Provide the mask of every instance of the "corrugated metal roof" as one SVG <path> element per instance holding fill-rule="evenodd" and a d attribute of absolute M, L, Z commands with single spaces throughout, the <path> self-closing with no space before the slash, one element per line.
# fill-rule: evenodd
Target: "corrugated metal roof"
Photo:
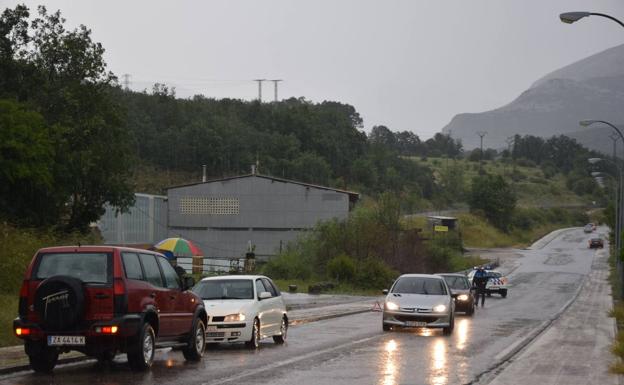
<path fill-rule="evenodd" d="M 340 193 L 348 194 L 350 200 L 355 201 L 359 200 L 359 193 L 340 189 L 317 185 L 291 180 L 269 176 L 257 174 L 246 174 L 248 175 L 243 175 L 210 180 L 208 180 L 205 182 L 199 182 L 180 185 L 173 186 L 166 188 L 169 190 L 186 187 L 210 183 L 221 182 L 230 180 L 254 177 L 285 183 L 290 183 L 323 190 L 334 191 Z"/>

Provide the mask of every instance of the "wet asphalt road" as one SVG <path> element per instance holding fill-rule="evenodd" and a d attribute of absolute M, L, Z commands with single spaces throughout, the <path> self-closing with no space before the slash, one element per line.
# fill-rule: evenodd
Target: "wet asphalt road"
<path fill-rule="evenodd" d="M 290 328 L 286 345 L 279 346 L 268 340 L 263 341 L 258 351 L 249 351 L 242 345 L 223 345 L 208 351 L 201 363 L 186 363 L 179 351 L 158 351 L 152 371 L 144 373 L 134 373 L 130 371 L 123 356 L 119 356 L 112 367 L 99 367 L 93 362 L 61 366 L 51 376 L 37 375 L 29 372 L 0 377 L 0 385 L 9 384 L 223 384 L 451 384 L 469 383 L 513 348 L 514 344 L 556 313 L 571 299 L 591 267 L 594 251 L 587 248 L 587 240 L 591 237 L 580 229 L 562 234 L 541 250 L 518 251 L 516 260 L 507 263 L 515 269 L 509 276 L 512 286 L 506 299 L 495 295 L 487 299 L 485 308 L 479 308 L 473 317 L 458 315 L 453 336 L 446 337 L 436 330 L 410 330 L 387 332 L 381 331 L 381 313 L 367 313 L 305 324 Z"/>

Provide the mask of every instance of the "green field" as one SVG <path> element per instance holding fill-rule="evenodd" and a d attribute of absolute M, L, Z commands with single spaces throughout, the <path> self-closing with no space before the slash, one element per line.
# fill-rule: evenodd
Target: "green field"
<path fill-rule="evenodd" d="M 551 178 L 546 178 L 540 168 L 516 165 L 514 170 L 513 164 L 498 160 L 496 161 L 484 161 L 483 166 L 485 171 L 490 174 L 504 176 L 506 180 L 514 185 L 518 200 L 517 205 L 521 207 L 577 207 L 588 205 L 591 201 L 590 197 L 580 197 L 566 187 L 565 178 L 562 174 L 557 174 Z M 411 159 L 420 164 L 427 165 L 432 169 L 437 181 L 445 168 L 459 166 L 463 172 L 464 184 L 466 191 L 469 187 L 472 179 L 479 174 L 479 163 L 463 159 L 428 158 L 424 161 L 420 158 L 412 157 Z M 516 177 L 512 178 L 513 173 Z"/>

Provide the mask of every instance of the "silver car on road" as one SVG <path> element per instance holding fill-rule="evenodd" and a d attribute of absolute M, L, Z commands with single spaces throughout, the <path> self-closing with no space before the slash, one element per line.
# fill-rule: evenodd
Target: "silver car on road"
<path fill-rule="evenodd" d="M 414 327 L 443 328 L 444 335 L 450 335 L 454 328 L 455 304 L 450 290 L 442 276 L 419 274 L 406 274 L 400 276 L 393 284 L 390 290 L 384 290 L 384 294 L 387 294 L 384 305 L 382 326 L 384 331 L 388 331 L 395 327 Z"/>

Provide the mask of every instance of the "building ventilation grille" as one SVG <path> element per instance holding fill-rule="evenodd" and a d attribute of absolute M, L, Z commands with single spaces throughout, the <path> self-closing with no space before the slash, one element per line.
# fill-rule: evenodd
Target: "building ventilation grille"
<path fill-rule="evenodd" d="M 239 215 L 240 207 L 239 199 L 235 198 L 225 198 L 203 197 L 183 197 L 180 201 L 180 214 L 197 215 Z"/>

